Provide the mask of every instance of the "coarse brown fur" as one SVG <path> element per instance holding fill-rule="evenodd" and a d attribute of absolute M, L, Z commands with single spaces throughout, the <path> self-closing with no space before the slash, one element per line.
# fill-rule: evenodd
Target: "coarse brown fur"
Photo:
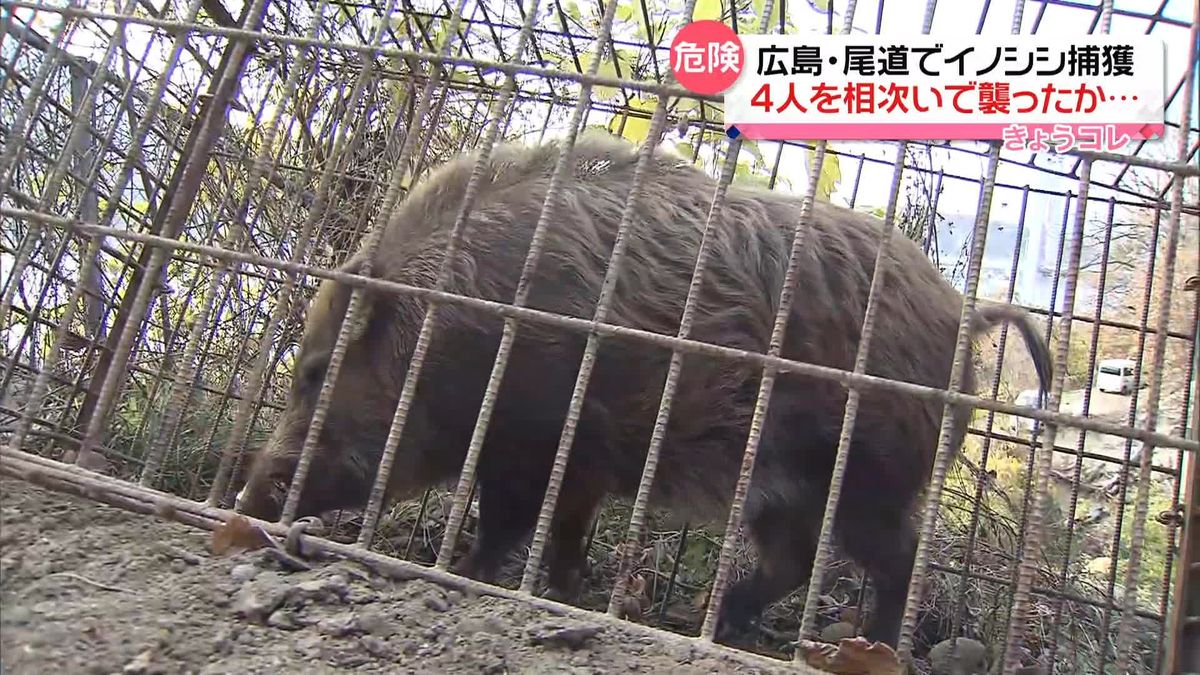
<path fill-rule="evenodd" d="M 784 373 L 775 382 L 744 517 L 760 558 L 758 569 L 730 589 L 722 603 L 721 639 L 745 630 L 766 606 L 807 581 L 841 429 L 847 390 L 829 380 Z M 876 589 L 875 612 L 866 635 L 895 644 L 916 545 L 911 513 L 931 473 L 943 409 L 936 402 L 876 389 L 862 392 L 836 524 L 839 545 L 870 573 Z M 534 525 L 584 349 L 586 335 L 529 322 L 520 327 L 484 444 L 478 471 L 481 519 L 474 547 L 459 569 L 486 581 Z M 557 596 L 568 599 L 578 590 L 586 526 L 605 495 L 635 495 L 672 352 L 631 339 L 605 338 L 601 344 L 579 421 L 552 532 L 549 585 Z M 416 298 L 371 292 L 368 321 L 349 344 L 300 503 L 300 515 L 364 505 L 392 418 L 425 309 Z M 745 447 L 762 370 L 718 358 L 685 356 L 650 502 L 692 520 L 724 522 Z M 691 338 L 759 353 L 767 350 L 802 201 L 795 196 L 730 187 L 716 227 Z M 478 310 L 442 305 L 388 487 L 393 500 L 457 478 L 502 333 L 502 319 Z M 607 322 L 670 335 L 677 331 L 716 182 L 684 159 L 658 151 L 648 165 Z M 552 215 L 527 306 L 589 320 L 594 312 L 623 207 L 632 190 L 637 151 L 618 139 L 584 136 L 574 148 L 573 169 Z M 785 358 L 849 370 L 854 364 L 877 251 L 880 220 L 818 201 L 803 232 L 795 297 L 782 350 Z M 454 267 L 450 292 L 511 303 L 560 146 L 548 144 L 535 148 L 501 145 L 488 162 Z M 866 370 L 868 374 L 944 389 L 949 384 L 962 300 L 912 241 L 893 236 Z M 240 508 L 257 517 L 277 519 L 351 292 L 347 286 L 326 282 L 311 306 L 287 410 L 251 468 Z M 465 156 L 440 167 L 401 204 L 373 262 L 373 276 L 431 288 L 476 155 Z M 1050 373 L 1049 353 L 1025 312 L 1006 306 L 984 306 L 971 318 L 973 334 L 1006 320 L 1020 328 L 1046 389 Z M 970 410 L 956 409 L 953 448 L 960 447 Z M 974 376 L 965 368 L 963 390 L 974 391 Z M 360 270 L 361 252 L 344 269 Z"/>

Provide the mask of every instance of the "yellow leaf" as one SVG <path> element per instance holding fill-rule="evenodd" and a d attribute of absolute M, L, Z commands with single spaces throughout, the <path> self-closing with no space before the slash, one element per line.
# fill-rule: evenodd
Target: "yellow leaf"
<path fill-rule="evenodd" d="M 622 113 L 613 117 L 608 127 L 609 131 L 635 143 L 639 143 L 645 140 L 649 133 L 651 120 L 650 116 L 653 112 L 657 103 L 657 97 L 650 96 L 646 100 L 639 97 L 630 101 L 630 107 L 634 110 L 644 112 L 646 116 L 634 116 L 627 113 Z"/>
<path fill-rule="evenodd" d="M 817 182 L 816 198 L 823 201 L 828 201 L 840 182 L 841 178 L 840 164 L 838 156 L 827 151 L 821 167 Z M 814 151 L 806 150 L 807 164 L 810 168 L 814 159 Z"/>
<path fill-rule="evenodd" d="M 818 193 L 823 201 L 829 201 L 833 192 L 836 190 L 841 178 L 840 163 L 838 155 L 827 154 L 824 160 L 820 175 L 818 181 Z"/>
<path fill-rule="evenodd" d="M 697 0 L 694 9 L 692 19 L 693 21 L 708 20 L 721 20 L 723 15 L 722 0 Z"/>

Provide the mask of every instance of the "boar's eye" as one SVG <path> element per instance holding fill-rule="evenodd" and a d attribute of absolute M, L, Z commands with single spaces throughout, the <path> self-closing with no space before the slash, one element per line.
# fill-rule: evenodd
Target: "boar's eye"
<path fill-rule="evenodd" d="M 283 495 L 287 493 L 289 486 L 288 480 L 282 476 L 275 476 L 272 480 L 272 487 L 278 494 Z"/>

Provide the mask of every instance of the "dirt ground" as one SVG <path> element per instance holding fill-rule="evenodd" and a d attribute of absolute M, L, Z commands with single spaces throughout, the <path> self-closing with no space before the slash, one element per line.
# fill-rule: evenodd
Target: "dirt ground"
<path fill-rule="evenodd" d="M 535 609 L 517 601 L 494 597 L 468 597 L 422 580 L 398 581 L 374 575 L 363 565 L 342 561 L 313 564 L 313 569 L 288 573 L 262 551 L 216 557 L 210 553 L 210 533 L 62 495 L 7 477 L 0 479 L 0 666 L 2 673 L 213 673 L 304 672 L 605 673 L 609 672 L 732 673 L 776 672 L 762 663 L 705 654 L 682 640 L 662 640 L 599 621 L 593 624 Z"/>

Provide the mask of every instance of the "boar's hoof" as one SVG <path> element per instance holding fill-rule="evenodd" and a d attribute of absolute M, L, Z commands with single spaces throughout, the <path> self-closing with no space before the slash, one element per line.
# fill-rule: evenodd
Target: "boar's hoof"
<path fill-rule="evenodd" d="M 757 628 L 761 613 L 761 604 L 744 583 L 738 583 L 728 590 L 721 606 L 714 637 L 714 641 L 734 648 L 750 646 L 757 642 Z"/>
<path fill-rule="evenodd" d="M 584 571 L 580 569 L 574 569 L 558 574 L 552 574 L 544 597 L 557 602 L 570 605 L 576 604 L 581 595 L 584 575 Z"/>
<path fill-rule="evenodd" d="M 481 561 L 478 555 L 472 552 L 458 562 L 451 565 L 450 570 L 452 573 L 487 584 L 494 584 L 497 573 L 493 565 L 484 565 Z"/>

